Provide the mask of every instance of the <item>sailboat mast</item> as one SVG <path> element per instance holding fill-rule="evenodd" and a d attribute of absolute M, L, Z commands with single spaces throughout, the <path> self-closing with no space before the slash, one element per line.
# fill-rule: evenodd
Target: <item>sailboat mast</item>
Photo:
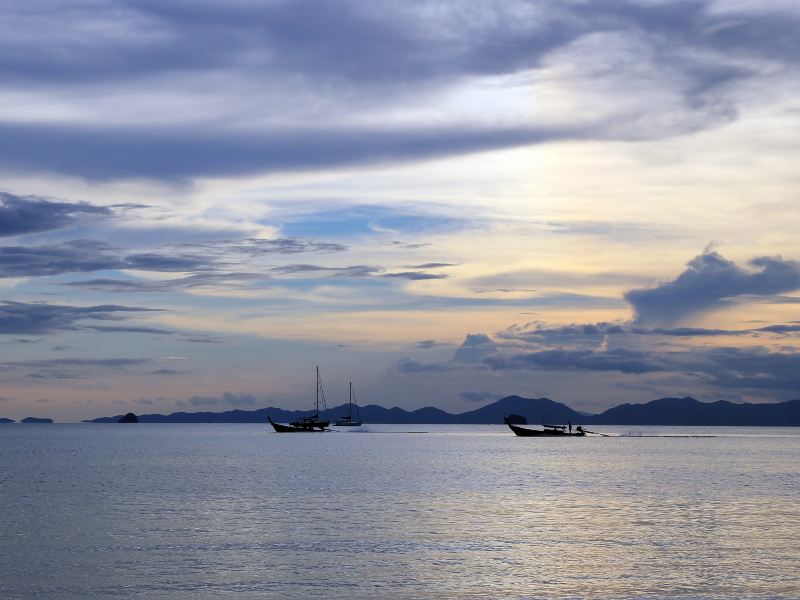
<path fill-rule="evenodd" d="M 319 411 L 319 390 L 320 386 L 319 369 L 317 365 L 316 368 L 316 397 L 315 410 L 318 417 Z"/>

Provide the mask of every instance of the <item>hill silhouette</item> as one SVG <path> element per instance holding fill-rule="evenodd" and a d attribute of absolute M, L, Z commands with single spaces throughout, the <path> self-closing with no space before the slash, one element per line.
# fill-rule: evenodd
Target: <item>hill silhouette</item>
<path fill-rule="evenodd" d="M 739 404 L 723 401 L 704 403 L 689 397 L 684 398 L 663 398 L 643 404 L 625 404 L 617 406 L 592 417 L 591 424 L 645 425 L 670 425 L 687 426 L 698 425 L 713 426 L 717 425 L 734 426 L 800 426 L 800 399 L 779 403 L 759 404 L 745 403 Z"/>
<path fill-rule="evenodd" d="M 740 404 L 723 401 L 704 403 L 691 398 L 664 398 L 641 404 L 622 404 L 595 415 L 580 413 L 561 403 L 545 398 L 525 398 L 518 396 L 509 396 L 474 410 L 456 414 L 452 414 L 435 407 L 426 407 L 410 411 L 396 407 L 388 409 L 374 404 L 360 407 L 363 423 L 389 424 L 500 424 L 506 415 L 515 414 L 525 417 L 530 424 L 562 424 L 570 421 L 574 424 L 658 425 L 800 426 L 800 400 L 763 404 L 744 403 Z M 140 423 L 266 423 L 268 414 L 275 422 L 287 422 L 311 415 L 313 411 L 290 411 L 274 407 L 270 407 L 251 411 L 235 410 L 220 412 L 177 412 L 166 415 L 148 414 L 139 416 Z M 117 423 L 122 415 L 86 420 L 96 423 Z M 334 416 L 346 413 L 347 405 L 343 404 L 329 409 L 329 415 Z"/>

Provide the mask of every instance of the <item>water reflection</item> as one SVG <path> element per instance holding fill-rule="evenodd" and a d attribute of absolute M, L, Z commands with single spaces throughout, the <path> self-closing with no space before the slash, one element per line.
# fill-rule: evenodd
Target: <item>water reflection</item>
<path fill-rule="evenodd" d="M 795 566 L 800 558 L 800 511 L 794 499 L 800 486 L 800 437 L 775 430 L 728 431 L 716 438 L 620 438 L 544 440 L 514 437 L 498 428 L 427 428 L 429 434 L 281 436 L 252 425 L 162 425 L 123 430 L 110 426 L 87 425 L 3 430 L 0 447 L 5 463 L 0 510 L 0 597 L 82 598 L 131 597 L 208 598 L 375 598 L 510 598 L 795 597 L 800 584 Z"/>

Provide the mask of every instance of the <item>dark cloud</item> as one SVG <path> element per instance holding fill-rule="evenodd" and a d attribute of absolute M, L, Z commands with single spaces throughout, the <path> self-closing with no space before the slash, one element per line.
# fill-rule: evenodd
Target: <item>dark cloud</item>
<path fill-rule="evenodd" d="M 225 392 L 222 397 L 208 396 L 194 396 L 189 398 L 188 402 L 192 407 L 213 406 L 218 406 L 222 405 L 229 406 L 255 406 L 259 401 L 255 396 L 247 394 L 234 394 L 229 392 Z"/>
<path fill-rule="evenodd" d="M 421 349 L 428 349 L 443 345 L 443 344 L 434 340 L 422 340 L 416 343 L 416 348 Z"/>
<path fill-rule="evenodd" d="M 385 268 L 368 265 L 355 265 L 344 267 L 328 267 L 310 264 L 291 264 L 271 268 L 272 272 L 283 274 L 326 273 L 336 277 L 349 277 L 358 278 L 377 277 L 413 280 L 427 280 L 444 279 L 448 275 L 427 273 L 420 271 L 414 271 L 390 273 L 384 273 Z"/>
<path fill-rule="evenodd" d="M 166 282 L 148 280 L 101 278 L 95 278 L 95 279 L 67 282 L 61 285 L 97 291 L 116 293 L 145 292 L 166 292 L 172 288 L 163 284 Z"/>
<path fill-rule="evenodd" d="M 694 314 L 720 307 L 729 299 L 744 295 L 769 296 L 800 289 L 800 263 L 778 257 L 758 257 L 749 262 L 749 269 L 742 268 L 713 251 L 708 251 L 687 262 L 687 269 L 675 279 L 649 289 L 637 289 L 627 292 L 624 297 L 633 307 L 637 321 L 641 323 L 669 323 L 678 321 Z"/>
<path fill-rule="evenodd" d="M 205 287 L 226 287 L 243 285 L 249 281 L 267 278 L 263 273 L 241 272 L 228 270 L 238 260 L 237 255 L 244 255 L 247 260 L 270 254 L 291 254 L 305 252 L 338 252 L 347 248 L 341 245 L 303 240 L 276 239 L 272 240 L 249 240 L 239 243 L 228 242 L 180 245 L 177 250 L 165 248 L 157 252 L 127 252 L 101 241 L 89 240 L 75 240 L 59 244 L 35 246 L 0 246 L 0 278 L 19 277 L 53 276 L 68 273 L 114 270 L 137 270 L 157 272 L 187 272 L 192 274 L 182 278 L 165 281 L 150 281 L 104 278 L 68 283 L 73 286 L 113 292 L 140 291 L 152 292 L 180 288 Z M 335 270 L 322 267 L 284 267 L 284 272 L 290 272 L 293 268 L 311 270 Z M 339 270 L 345 275 L 348 270 L 373 270 L 373 267 L 357 266 Z"/>
<path fill-rule="evenodd" d="M 497 351 L 497 346 L 493 340 L 484 334 L 467 334 L 465 340 L 462 344 L 456 351 L 452 360 L 459 362 L 476 364 L 480 363 L 483 358 Z"/>
<path fill-rule="evenodd" d="M 59 229 L 70 225 L 87 216 L 106 217 L 113 215 L 113 211 L 109 208 L 83 203 L 55 202 L 32 196 L 19 196 L 6 192 L 0 191 L 0 236 L 8 236 Z"/>
<path fill-rule="evenodd" d="M 394 363 L 394 369 L 401 372 L 406 373 L 444 372 L 452 370 L 454 365 L 446 363 L 421 363 L 412 359 L 409 357 L 404 357 Z"/>
<path fill-rule="evenodd" d="M 763 348 L 716 348 L 705 351 L 703 372 L 709 379 L 709 383 L 719 387 L 787 390 L 796 392 L 800 387 L 800 352 L 771 352 Z"/>
<path fill-rule="evenodd" d="M 339 277 L 369 277 L 379 273 L 384 269 L 380 267 L 365 265 L 355 265 L 344 267 L 328 267 L 310 264 L 292 264 L 271 268 L 272 272 L 283 274 L 327 273 Z"/>
<path fill-rule="evenodd" d="M 497 355 L 484 358 L 482 362 L 494 370 L 525 369 L 559 370 L 614 371 L 638 374 L 674 370 L 676 366 L 674 360 L 666 360 L 664 355 L 643 351 L 616 348 L 608 351 L 599 351 L 584 349 L 575 350 L 557 349 L 523 353 L 507 356 Z"/>
<path fill-rule="evenodd" d="M 42 246 L 10 246 L 0 247 L 0 278 L 38 276 L 56 275 L 71 272 L 85 272 L 124 268 L 124 261 L 113 253 L 111 247 L 104 243 L 90 240 L 78 240 L 62 244 Z"/>
<path fill-rule="evenodd" d="M 175 333 L 173 331 L 160 328 L 133 326 L 91 326 L 85 325 L 82 329 L 103 333 L 140 333 L 162 335 L 171 335 Z"/>
<path fill-rule="evenodd" d="M 171 369 L 158 369 L 149 372 L 149 374 L 156 375 L 160 375 L 171 376 L 190 373 L 190 371 L 182 371 Z"/>
<path fill-rule="evenodd" d="M 157 129 L 113 127 L 90 129 L 73 127 L 0 124 L 0 159 L 6 168 L 53 171 L 98 180 L 141 178 L 177 180 L 199 176 L 228 176 L 260 172 L 264 173 L 344 167 L 356 164 L 374 164 L 442 157 L 456 154 L 519 146 L 576 136 L 577 132 L 549 130 L 542 128 L 477 129 L 469 126 L 440 128 L 380 130 L 318 128 L 263 132 L 259 134 L 219 132 L 188 127 L 184 129 L 163 127 Z"/>
<path fill-rule="evenodd" d="M 592 324 L 573 324 L 562 326 L 549 326 L 539 323 L 512 326 L 497 333 L 497 338 L 505 340 L 516 340 L 533 344 L 552 344 L 572 342 L 598 342 L 608 336 L 637 336 L 686 338 L 699 337 L 756 336 L 767 334 L 774 335 L 789 335 L 800 331 L 800 324 L 777 324 L 753 328 L 731 329 L 691 327 L 660 327 L 648 328 L 629 323 L 611 323 L 601 322 Z"/>
<path fill-rule="evenodd" d="M 442 2 L 433 7 L 416 3 L 297 0 L 265 3 L 99 2 L 83 7 L 55 2 L 48 10 L 54 18 L 44 19 L 36 12 L 10 6 L 4 14 L 7 25 L 30 35 L 0 37 L 0 79 L 8 86 L 68 85 L 73 88 L 151 89 L 154 82 L 188 81 L 186 92 L 206 91 L 207 79 L 217 83 L 215 93 L 230 87 L 231 104 L 243 97 L 250 122 L 261 122 L 288 111 L 286 120 L 314 125 L 290 130 L 243 128 L 219 130 L 228 113 L 214 114 L 201 123 L 148 128 L 104 123 L 89 126 L 5 124 L 0 128 L 0 159 L 6 168 L 53 171 L 95 179 L 142 177 L 172 179 L 305 169 L 335 168 L 351 165 L 414 160 L 543 142 L 552 139 L 613 136 L 615 126 L 552 130 L 501 125 L 477 129 L 468 122 L 456 125 L 393 129 L 359 126 L 334 128 L 290 112 L 298 106 L 317 105 L 323 97 L 329 104 L 325 114 L 358 113 L 392 106 L 400 92 L 411 89 L 426 93 L 476 77 L 506 75 L 534 70 L 558 50 L 595 33 L 646 38 L 651 59 L 669 68 L 681 82 L 684 111 L 733 113 L 730 100 L 716 90 L 759 69 L 741 67 L 759 58 L 792 66 L 800 56 L 797 38 L 798 18 L 790 12 L 766 11 L 735 19 L 702 0 L 667 3 L 595 0 L 588 11 L 583 3 L 484 2 L 473 4 Z M 214 79 L 222 73 L 229 77 L 220 84 Z M 649 136 L 664 134 L 651 126 Z"/>
<path fill-rule="evenodd" d="M 501 397 L 501 395 L 485 391 L 478 392 L 464 391 L 459 394 L 460 398 L 468 402 L 479 402 L 483 403 L 495 401 Z"/>
<path fill-rule="evenodd" d="M 222 338 L 210 336 L 186 335 L 185 334 L 179 336 L 180 341 L 191 343 L 218 344 L 224 343 L 224 340 Z"/>
<path fill-rule="evenodd" d="M 49 371 L 29 373 L 26 378 L 38 380 L 58 380 L 81 379 L 85 379 L 85 376 L 58 370 L 51 370 Z"/>
<path fill-rule="evenodd" d="M 204 272 L 173 279 L 163 280 L 131 279 L 99 278 L 69 282 L 60 285 L 113 293 L 133 293 L 168 292 L 182 289 L 203 288 L 238 288 L 247 287 L 256 281 L 268 279 L 266 275 L 257 273 L 239 272 L 220 273 L 216 272 Z"/>
<path fill-rule="evenodd" d="M 21 361 L 13 361 L 0 363 L 1 367 L 36 368 L 83 367 L 118 368 L 141 365 L 150 362 L 150 359 L 116 358 L 100 359 L 65 358 L 63 359 L 33 360 Z"/>
<path fill-rule="evenodd" d="M 276 254 L 281 255 L 287 255 L 305 253 L 326 253 L 343 252 L 349 248 L 342 244 L 290 237 L 266 239 L 256 238 L 249 238 L 242 240 L 216 240 L 212 241 L 183 244 L 179 247 L 195 251 L 200 251 L 225 255 L 238 254 L 254 257 Z"/>
<path fill-rule="evenodd" d="M 418 265 L 410 265 L 406 268 L 417 269 L 427 269 L 442 268 L 452 266 L 459 266 L 455 263 L 429 262 L 431 263 L 426 263 Z"/>
<path fill-rule="evenodd" d="M 86 320 L 112 320 L 116 321 L 126 317 L 130 313 L 150 312 L 154 309 L 113 305 L 100 305 L 83 307 L 38 303 L 3 301 L 0 305 L 0 334 L 45 334 L 61 331 L 88 329 L 98 329 L 81 323 Z"/>
<path fill-rule="evenodd" d="M 203 70 L 244 69 L 276 76 L 286 74 L 326 81 L 345 80 L 368 88 L 380 84 L 391 87 L 468 75 L 504 74 L 535 67 L 545 54 L 593 31 L 645 31 L 681 46 L 714 48 L 738 55 L 757 55 L 787 59 L 799 57 L 796 39 L 797 18 L 790 13 L 755 13 L 734 21 L 721 11 L 710 11 L 710 2 L 700 0 L 675 3 L 643 3 L 626 0 L 595 0 L 588 12 L 582 4 L 487 2 L 466 6 L 456 3 L 438 3 L 435 11 L 403 3 L 335 0 L 321 4 L 308 0 L 287 2 L 257 3 L 202 2 L 196 3 L 143 1 L 119 3 L 96 3 L 84 8 L 74 5 L 60 13 L 59 28 L 50 27 L 48 44 L 36 44 L 18 36 L 2 38 L 2 75 L 5 80 L 86 81 Z M 19 27 L 38 32 L 43 22 L 26 11 L 9 9 L 6 16 Z M 712 84 L 720 75 L 700 72 L 695 76 Z M 89 25 L 96 34 L 89 39 L 81 33 Z"/>
<path fill-rule="evenodd" d="M 205 257 L 195 255 L 188 255 L 180 256 L 157 253 L 136 253 L 134 254 L 129 254 L 125 259 L 123 268 L 163 272 L 183 272 L 200 271 L 217 266 Z"/>
<path fill-rule="evenodd" d="M 579 349 L 559 349 L 511 354 L 498 354 L 484 358 L 482 362 L 490 368 L 497 371 L 518 369 L 583 372 L 616 372 L 635 375 L 672 372 L 692 377 L 697 384 L 743 389 L 800 390 L 800 353 L 793 351 L 778 352 L 759 347 L 751 348 L 718 347 L 714 348 L 694 348 L 677 351 L 635 350 L 620 348 L 605 350 Z"/>
<path fill-rule="evenodd" d="M 389 278 L 407 279 L 412 281 L 425 280 L 435 280 L 448 278 L 448 276 L 444 274 L 437 274 L 415 271 L 407 272 L 388 273 L 381 275 L 382 277 Z"/>
<path fill-rule="evenodd" d="M 212 259 L 199 255 L 178 255 L 170 253 L 132 253 L 126 255 L 121 251 L 103 242 L 91 240 L 75 240 L 61 244 L 36 246 L 10 246 L 0 247 L 0 278 L 20 277 L 52 276 L 67 273 L 130 269 L 163 272 L 180 272 L 212 269 L 220 266 Z"/>

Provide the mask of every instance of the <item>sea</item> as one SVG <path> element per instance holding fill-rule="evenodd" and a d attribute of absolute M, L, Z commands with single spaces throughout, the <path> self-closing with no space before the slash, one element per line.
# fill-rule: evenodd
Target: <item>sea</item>
<path fill-rule="evenodd" d="M 0 426 L 0 599 L 111 599 L 430 598 L 755 599 L 800 597 L 800 428 L 596 427 L 608 437 L 562 438 L 517 438 L 504 426 L 376 425 L 328 433 L 276 434 L 267 425 L 241 424 L 17 424 Z"/>

